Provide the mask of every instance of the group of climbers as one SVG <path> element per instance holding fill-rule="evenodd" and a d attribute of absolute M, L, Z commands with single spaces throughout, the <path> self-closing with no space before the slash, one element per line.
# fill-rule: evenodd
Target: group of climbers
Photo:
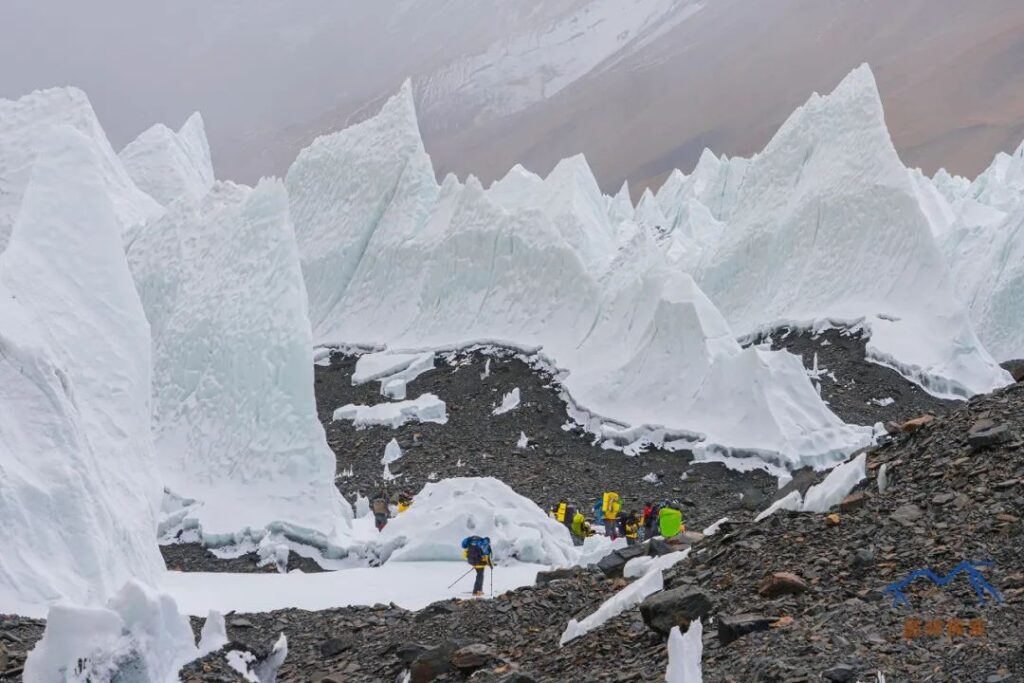
<path fill-rule="evenodd" d="M 409 491 L 403 491 L 389 496 L 386 490 L 382 490 L 370 503 L 375 522 L 375 526 L 378 531 L 382 531 L 390 518 L 396 514 L 400 514 L 409 509 L 413 502 L 413 496 Z"/>
<path fill-rule="evenodd" d="M 610 491 L 604 493 L 592 508 L 595 525 L 603 528 L 604 534 L 613 540 L 622 537 L 631 545 L 658 535 L 670 537 L 685 531 L 681 507 L 677 501 L 656 503 L 646 503 L 642 512 L 628 511 L 624 513 L 621 496 L 617 492 Z M 549 515 L 569 529 L 575 543 L 580 546 L 586 538 L 594 534 L 594 530 L 579 507 L 562 499 L 550 507 Z"/>

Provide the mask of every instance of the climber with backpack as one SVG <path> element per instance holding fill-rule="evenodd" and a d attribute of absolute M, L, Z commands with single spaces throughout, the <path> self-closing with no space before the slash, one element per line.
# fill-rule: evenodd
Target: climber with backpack
<path fill-rule="evenodd" d="M 618 525 L 618 518 L 622 508 L 620 496 L 617 492 L 606 492 L 603 494 L 601 511 L 603 516 L 606 535 L 612 540 L 617 539 Z"/>
<path fill-rule="evenodd" d="M 622 517 L 620 521 L 620 533 L 627 539 L 627 545 L 636 545 L 639 541 L 639 531 L 640 525 L 638 517 L 635 511 L 632 511 Z"/>
<path fill-rule="evenodd" d="M 577 510 L 572 517 L 570 528 L 573 541 L 575 545 L 583 545 L 585 539 L 594 533 L 586 518 L 583 513 Z"/>
<path fill-rule="evenodd" d="M 492 567 L 492 583 L 493 581 L 493 565 L 491 561 L 491 549 L 489 537 L 470 536 L 462 540 L 463 556 L 476 572 L 476 577 L 473 590 L 473 596 L 478 597 L 483 595 L 484 572 L 486 567 Z"/>
<path fill-rule="evenodd" d="M 386 525 L 389 517 L 389 507 L 386 493 L 382 492 L 371 501 L 371 509 L 374 516 L 375 526 L 380 533 Z"/>

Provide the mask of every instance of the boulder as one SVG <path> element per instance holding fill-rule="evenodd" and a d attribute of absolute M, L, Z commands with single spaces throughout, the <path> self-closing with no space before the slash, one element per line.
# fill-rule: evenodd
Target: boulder
<path fill-rule="evenodd" d="M 1006 425 L 1000 425 L 976 431 L 972 428 L 968 438 L 968 443 L 973 451 L 978 451 L 997 446 L 1012 441 L 1013 437 L 1009 429 Z"/>
<path fill-rule="evenodd" d="M 332 658 L 352 648 L 354 644 L 354 637 L 347 635 L 346 636 L 330 638 L 320 644 L 320 653 L 323 658 Z"/>
<path fill-rule="evenodd" d="M 872 565 L 875 560 L 875 554 L 871 549 L 861 548 L 856 550 L 852 559 L 851 564 L 855 567 L 866 567 Z"/>
<path fill-rule="evenodd" d="M 621 578 L 626 563 L 633 558 L 645 555 L 647 551 L 642 545 L 635 545 L 620 549 L 614 551 L 600 560 L 597 564 L 598 568 L 609 578 Z"/>
<path fill-rule="evenodd" d="M 757 592 L 764 597 L 771 598 L 775 598 L 784 595 L 797 595 L 805 592 L 808 588 L 807 582 L 799 576 L 790 572 L 776 572 L 765 578 Z"/>
<path fill-rule="evenodd" d="M 430 683 L 441 675 L 452 671 L 451 659 L 456 651 L 470 643 L 459 641 L 446 641 L 438 646 L 425 650 L 414 659 L 410 667 L 410 683 Z"/>
<path fill-rule="evenodd" d="M 429 605 L 415 615 L 414 621 L 418 623 L 428 621 L 436 617 L 454 612 L 454 608 L 451 604 L 444 602 L 437 602 Z"/>
<path fill-rule="evenodd" d="M 672 548 L 664 539 L 658 538 L 652 538 L 647 544 L 647 554 L 651 556 L 662 556 L 674 552 Z"/>
<path fill-rule="evenodd" d="M 851 493 L 842 500 L 839 505 L 841 511 L 847 513 L 860 508 L 867 502 L 868 496 L 864 491 L 858 491 L 860 492 Z"/>
<path fill-rule="evenodd" d="M 778 621 L 779 617 L 750 613 L 743 613 L 734 615 L 719 615 L 718 620 L 718 640 L 723 645 L 727 645 L 741 637 L 750 633 L 769 630 L 772 624 Z"/>
<path fill-rule="evenodd" d="M 534 585 L 542 586 L 546 585 L 554 581 L 572 578 L 576 573 L 574 569 L 570 568 L 562 568 L 538 572 Z"/>
<path fill-rule="evenodd" d="M 495 653 L 489 646 L 482 644 L 472 644 L 467 646 L 460 648 L 453 653 L 451 657 L 451 665 L 464 673 L 474 671 L 483 667 L 489 662 L 495 658 Z"/>
<path fill-rule="evenodd" d="M 710 596 L 702 590 L 688 586 L 677 588 L 656 593 L 648 597 L 640 603 L 640 612 L 644 622 L 651 629 L 667 636 L 673 627 L 679 626 L 684 632 L 692 620 L 706 617 L 712 609 L 712 602 Z"/>
<path fill-rule="evenodd" d="M 835 513 L 831 513 L 826 516 L 826 524 L 829 526 L 837 526 L 841 523 L 841 519 L 839 514 Z"/>

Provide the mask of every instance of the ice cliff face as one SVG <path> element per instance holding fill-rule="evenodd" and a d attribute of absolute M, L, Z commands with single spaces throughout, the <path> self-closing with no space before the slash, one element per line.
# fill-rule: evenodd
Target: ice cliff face
<path fill-rule="evenodd" d="M 787 355 L 740 349 L 724 320 L 691 280 L 672 269 L 654 240 L 629 220 L 613 225 L 608 206 L 583 158 L 567 159 L 543 179 L 517 168 L 487 191 L 472 177 L 464 185 L 449 177 L 439 189 L 422 148 L 408 91 L 386 104 L 378 117 L 318 141 L 299 156 L 288 175 L 288 189 L 314 317 L 314 340 L 318 343 L 384 343 L 395 349 L 458 345 L 477 340 L 501 340 L 518 346 L 543 346 L 545 354 L 570 373 L 564 382 L 579 406 L 634 426 L 661 425 L 671 431 L 703 436 L 707 445 L 756 450 L 788 464 L 822 460 L 861 441 L 864 432 L 841 424 L 821 402 L 797 360 Z"/>
<path fill-rule="evenodd" d="M 96 151 L 96 141 L 69 126 L 55 126 L 36 145 L 10 242 L 0 261 L 0 489 L 0 547 L 0 602 L 9 607 L 25 602 L 45 603 L 62 597 L 83 604 L 101 604 L 131 577 L 152 583 L 164 569 L 155 541 L 161 489 L 150 431 L 150 331 L 130 275 L 121 242 L 123 227 L 111 195 L 111 168 Z"/>
<path fill-rule="evenodd" d="M 313 391 L 312 343 L 304 287 L 283 183 L 267 180 L 254 188 L 218 182 L 203 197 L 183 196 L 174 201 L 162 217 L 143 228 L 129 249 L 130 266 L 153 331 L 154 409 L 153 428 L 164 485 L 176 495 L 199 502 L 175 520 L 187 528 L 197 526 L 209 546 L 231 542 L 248 529 L 258 534 L 269 527 L 318 545 L 342 544 L 351 514 L 333 484 L 335 464 L 316 413 Z"/>
<path fill-rule="evenodd" d="M 135 184 L 164 207 L 182 196 L 198 198 L 206 194 L 215 180 L 208 142 L 206 138 L 202 117 L 195 112 L 177 133 L 162 124 L 158 124 L 145 131 L 119 153 L 119 157 Z"/>
<path fill-rule="evenodd" d="M 117 158 L 85 94 L 76 88 L 57 88 L 33 92 L 17 100 L 0 100 L 0 253 L 6 246 L 30 177 L 34 161 L 56 126 L 65 125 L 72 127 L 87 138 L 99 165 L 103 190 L 111 203 L 118 221 L 126 233 L 158 212 L 159 206 L 135 185 Z"/>
<path fill-rule="evenodd" d="M 984 348 L 973 330 L 966 308 L 956 298 L 954 281 L 934 240 L 911 179 L 892 146 L 885 124 L 880 100 L 871 71 L 865 66 L 853 71 L 829 96 L 814 96 L 785 122 L 765 150 L 750 160 L 725 232 L 695 274 L 697 281 L 738 333 L 747 333 L 784 321 L 864 320 L 872 332 L 867 350 L 876 361 L 893 366 L 937 395 L 965 397 L 1004 385 L 1009 379 Z"/>

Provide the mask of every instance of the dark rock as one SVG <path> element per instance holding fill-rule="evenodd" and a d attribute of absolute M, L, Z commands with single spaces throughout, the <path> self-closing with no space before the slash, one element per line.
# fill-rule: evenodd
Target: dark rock
<path fill-rule="evenodd" d="M 535 584 L 539 586 L 544 586 L 554 581 L 572 578 L 575 574 L 575 570 L 570 568 L 564 568 L 538 572 L 536 579 Z"/>
<path fill-rule="evenodd" d="M 956 494 L 949 492 L 937 494 L 931 500 L 932 504 L 941 506 L 951 502 L 955 500 Z"/>
<path fill-rule="evenodd" d="M 456 641 L 449 641 L 420 653 L 412 662 L 410 668 L 410 683 L 429 683 L 439 676 L 452 671 L 451 659 L 455 652 L 466 644 Z"/>
<path fill-rule="evenodd" d="M 894 520 L 904 525 L 911 525 L 923 516 L 923 511 L 916 505 L 907 503 L 898 507 L 891 515 Z"/>
<path fill-rule="evenodd" d="M 834 683 L 850 683 L 854 681 L 856 677 L 856 671 L 853 666 L 846 664 L 839 664 L 823 672 L 822 677 L 827 681 Z"/>
<path fill-rule="evenodd" d="M 971 432 L 968 438 L 968 443 L 972 450 L 977 451 L 1007 443 L 1013 440 L 1012 434 L 1006 425 L 1000 425 L 985 429 Z"/>
<path fill-rule="evenodd" d="M 875 560 L 875 554 L 871 549 L 861 548 L 855 551 L 852 562 L 853 566 L 858 567 L 864 567 L 872 565 Z"/>
<path fill-rule="evenodd" d="M 675 589 L 659 592 L 647 597 L 639 606 L 642 619 L 649 628 L 667 636 L 673 627 L 680 626 L 684 630 L 692 620 L 706 617 L 712 609 L 712 601 L 707 593 L 697 588 L 683 586 Z"/>
<path fill-rule="evenodd" d="M 397 658 L 408 666 L 421 654 L 429 648 L 419 643 L 407 643 L 399 646 L 395 652 Z"/>
<path fill-rule="evenodd" d="M 866 503 L 868 497 L 866 493 L 862 491 L 853 493 L 847 496 L 840 502 L 839 507 L 842 512 L 850 512 L 860 508 Z"/>
<path fill-rule="evenodd" d="M 611 553 L 598 562 L 597 566 L 608 578 L 618 578 L 622 577 L 625 564 L 631 559 L 645 555 L 647 551 L 641 544 L 620 549 Z"/>
<path fill-rule="evenodd" d="M 497 683 L 538 683 L 538 681 L 533 677 L 521 672 L 512 672 L 499 679 Z"/>
<path fill-rule="evenodd" d="M 495 657 L 495 653 L 489 646 L 482 644 L 473 644 L 458 649 L 453 654 L 451 658 L 451 665 L 462 671 L 473 671 L 484 666 Z"/>
<path fill-rule="evenodd" d="M 742 492 L 743 496 L 741 502 L 741 507 L 746 510 L 753 512 L 758 512 L 768 506 L 768 500 L 766 495 L 757 489 L 751 488 L 747 488 Z"/>
<path fill-rule="evenodd" d="M 723 645 L 727 645 L 750 633 L 769 630 L 778 617 L 749 613 L 744 613 L 733 615 L 719 615 L 718 620 L 718 640 Z"/>
<path fill-rule="evenodd" d="M 651 556 L 661 556 L 669 554 L 674 551 L 662 538 L 652 538 L 647 544 L 647 554 Z"/>
<path fill-rule="evenodd" d="M 419 622 L 423 622 L 428 621 L 436 617 L 453 613 L 455 608 L 450 604 L 445 602 L 440 602 L 429 605 L 414 616 L 414 621 Z"/>
<path fill-rule="evenodd" d="M 352 636 L 344 636 L 332 638 L 321 643 L 320 648 L 321 656 L 325 658 L 331 658 L 352 648 L 355 640 Z"/>
<path fill-rule="evenodd" d="M 765 578 L 757 591 L 762 596 L 770 598 L 775 598 L 784 595 L 797 595 L 805 592 L 808 588 L 807 582 L 796 574 L 789 572 L 777 572 Z"/>

